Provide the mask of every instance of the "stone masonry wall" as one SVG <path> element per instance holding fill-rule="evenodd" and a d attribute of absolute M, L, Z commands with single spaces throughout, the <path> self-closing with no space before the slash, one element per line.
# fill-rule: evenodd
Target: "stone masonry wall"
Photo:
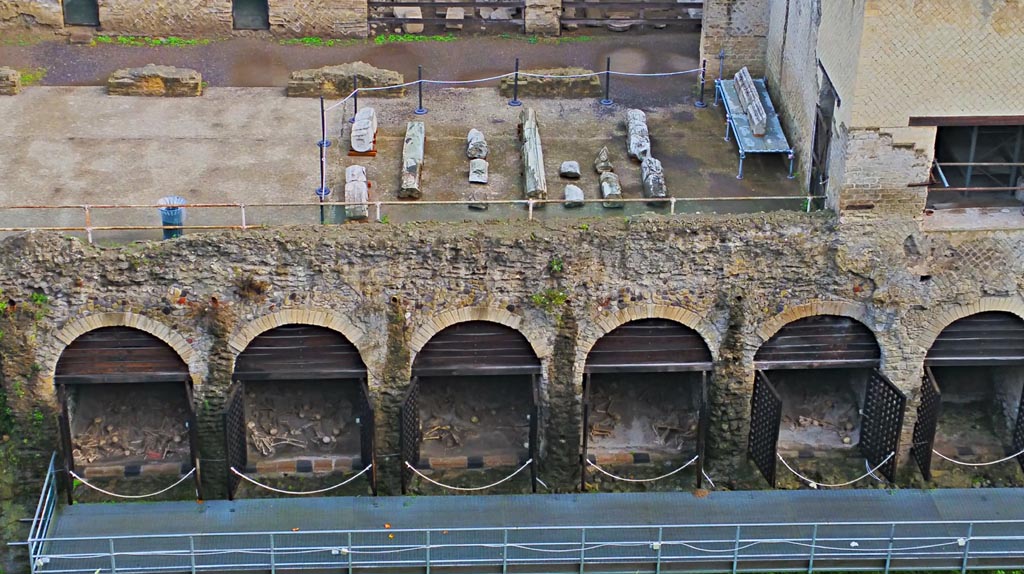
<path fill-rule="evenodd" d="M 414 354 L 442 328 L 468 320 L 490 320 L 519 330 L 542 361 L 540 475 L 553 491 L 574 492 L 579 482 L 580 403 L 585 356 L 600 337 L 627 321 L 656 316 L 677 321 L 702 334 L 716 363 L 710 381 L 710 429 L 706 471 L 720 487 L 759 488 L 765 486 L 746 459 L 754 355 L 761 344 L 791 320 L 819 314 L 838 314 L 859 319 L 875 333 L 882 351 L 882 371 L 909 396 L 900 457 L 901 483 L 911 483 L 918 474 L 907 454 L 914 422 L 924 355 L 939 331 L 955 319 L 990 308 L 1024 315 L 1024 233 L 970 233 L 924 236 L 910 217 L 837 225 L 828 214 L 777 213 L 742 216 L 691 216 L 544 222 L 377 224 L 190 235 L 178 240 L 113 248 L 90 247 L 76 239 L 42 233 L 22 234 L 0 241 L 0 317 L 3 394 L 13 412 L 9 441 L 0 443 L 0 468 L 13 496 L 6 516 L 26 516 L 50 453 L 56 446 L 54 370 L 63 348 L 81 334 L 103 326 L 124 325 L 147 331 L 169 343 L 188 365 L 194 384 L 206 498 L 223 497 L 225 475 L 221 413 L 235 358 L 257 334 L 285 323 L 307 323 L 334 329 L 353 342 L 365 362 L 376 412 L 379 489 L 385 495 L 399 492 L 398 410 L 408 386 Z M 13 520 L 6 539 L 23 535 Z"/>
<path fill-rule="evenodd" d="M 148 0 L 98 0 L 100 28 L 104 34 L 146 35 L 209 35 L 230 33 L 232 26 L 231 0 L 178 0 L 167 2 Z"/>
<path fill-rule="evenodd" d="M 704 0 L 701 42 L 701 58 L 708 60 L 709 69 L 717 71 L 718 65 L 717 56 L 722 48 L 726 52 L 725 73 L 730 77 L 742 67 L 747 66 L 754 77 L 764 76 L 765 70 L 766 39 L 768 35 L 769 0 Z"/>
<path fill-rule="evenodd" d="M 54 28 L 63 28 L 63 17 L 61 0 L 0 0 L 0 30 L 12 28 L 29 28 L 37 26 L 42 26 Z"/>
<path fill-rule="evenodd" d="M 296 37 L 312 36 L 333 37 L 365 37 L 367 33 L 368 3 L 364 0 L 269 0 L 269 11 L 271 31 L 275 36 Z"/>

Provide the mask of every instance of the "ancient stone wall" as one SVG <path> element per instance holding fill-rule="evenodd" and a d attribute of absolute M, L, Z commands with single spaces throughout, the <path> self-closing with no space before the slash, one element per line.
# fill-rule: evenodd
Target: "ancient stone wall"
<path fill-rule="evenodd" d="M 334 37 L 365 37 L 367 33 L 368 3 L 364 0 L 269 0 L 269 12 L 271 31 L 275 36 L 296 37 L 311 36 Z"/>
<path fill-rule="evenodd" d="M 61 0 L 0 0 L 0 29 L 21 28 L 31 28 L 39 26 L 54 28 L 63 28 L 63 17 Z"/>
<path fill-rule="evenodd" d="M 144 35 L 205 35 L 228 34 L 232 28 L 231 0 L 178 0 L 167 2 L 147 0 L 99 0 L 100 31 L 107 34 Z"/>
<path fill-rule="evenodd" d="M 839 227 L 828 214 L 775 213 L 743 216 L 691 216 L 521 223 L 371 225 L 199 234 L 177 240 L 104 249 L 56 235 L 29 232 L 0 242 L 0 286 L 6 306 L 0 317 L 4 391 L 15 418 L 4 471 L 17 468 L 21 495 L 30 496 L 56 443 L 54 369 L 64 347 L 80 335 L 102 326 L 123 325 L 145 330 L 170 344 L 188 365 L 194 384 L 206 497 L 224 496 L 224 442 L 221 414 L 236 357 L 256 335 L 281 324 L 302 323 L 334 328 L 354 344 L 366 365 L 377 425 L 378 478 L 382 495 L 399 492 L 398 410 L 409 384 L 412 360 L 430 337 L 450 325 L 473 320 L 495 321 L 519 330 L 529 342 L 542 363 L 540 476 L 554 492 L 578 489 L 582 372 L 588 351 L 602 335 L 631 320 L 656 317 L 676 321 L 698 331 L 711 349 L 715 367 L 710 380 L 710 425 L 707 471 L 720 487 L 759 488 L 764 484 L 746 459 L 754 355 L 761 344 L 791 320 L 822 314 L 850 316 L 870 327 L 881 346 L 883 372 L 909 396 L 899 466 L 906 482 L 918 475 L 906 453 L 914 423 L 924 355 L 939 332 L 955 319 L 984 310 L 1005 310 L 1024 317 L 1024 233 L 922 234 L 911 218 L 872 219 Z M 509 490 L 529 489 L 529 481 L 511 481 Z"/>
<path fill-rule="evenodd" d="M 717 57 L 721 49 L 725 50 L 725 73 L 730 76 L 746 65 L 755 77 L 763 76 L 765 71 L 765 57 L 768 32 L 769 0 L 704 0 L 701 42 L 701 59 L 708 59 L 710 70 L 716 70 L 718 66 Z"/>

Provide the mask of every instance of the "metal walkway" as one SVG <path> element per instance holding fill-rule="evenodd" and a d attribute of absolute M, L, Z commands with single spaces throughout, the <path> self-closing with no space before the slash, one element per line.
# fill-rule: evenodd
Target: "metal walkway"
<path fill-rule="evenodd" d="M 196 502 L 83 504 L 57 509 L 47 532 L 31 541 L 34 573 L 250 572 L 494 572 L 623 574 L 710 571 L 772 571 L 1020 568 L 1024 563 L 1024 491 L 1013 489 L 970 489 L 966 490 L 902 491 L 871 490 L 716 492 L 702 499 L 686 493 L 351 498 L 347 497 Z"/>

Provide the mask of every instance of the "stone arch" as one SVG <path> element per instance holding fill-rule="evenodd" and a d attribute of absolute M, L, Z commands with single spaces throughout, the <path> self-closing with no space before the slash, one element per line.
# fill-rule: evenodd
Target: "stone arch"
<path fill-rule="evenodd" d="M 590 352 L 597 341 L 615 329 L 629 322 L 645 319 L 664 319 L 674 321 L 692 329 L 700 335 L 709 349 L 714 361 L 718 360 L 721 337 L 717 329 L 700 315 L 686 308 L 666 305 L 649 304 L 630 306 L 596 320 L 596 329 L 586 332 L 587 337 L 578 342 L 576 360 L 578 373 L 582 376 L 583 367 Z"/>
<path fill-rule="evenodd" d="M 983 312 L 993 311 L 1010 313 L 1024 320 L 1024 301 L 1019 297 L 983 297 L 974 303 L 949 307 L 934 317 L 925 324 L 919 336 L 917 346 L 922 354 L 927 354 L 938 337 L 944 329 L 957 320 Z"/>
<path fill-rule="evenodd" d="M 507 326 L 515 330 L 524 336 L 531 346 L 536 356 L 543 361 L 551 356 L 553 349 L 547 342 L 541 341 L 538 335 L 521 329 L 522 317 L 503 309 L 484 306 L 473 306 L 447 310 L 435 316 L 415 330 L 410 340 L 411 355 L 410 360 L 414 360 L 416 355 L 435 335 L 444 329 L 458 323 L 473 321 L 487 321 Z"/>
<path fill-rule="evenodd" d="M 194 363 L 198 357 L 196 351 L 185 337 L 168 326 L 143 315 L 127 312 L 106 312 L 87 316 L 67 323 L 54 335 L 63 345 L 46 366 L 45 372 L 50 382 L 54 378 L 57 363 L 65 348 L 78 338 L 88 332 L 105 327 L 129 327 L 143 331 L 158 338 L 172 348 L 189 368 L 193 384 L 199 384 L 202 376 L 196 371 Z"/>
<path fill-rule="evenodd" d="M 766 342 L 787 324 L 800 319 L 820 315 L 832 315 L 852 318 L 864 324 L 874 333 L 868 307 L 863 304 L 844 301 L 827 301 L 818 300 L 787 308 L 786 310 L 770 318 L 756 331 L 762 342 Z"/>
<path fill-rule="evenodd" d="M 330 311 L 319 309 L 301 308 L 303 309 L 285 309 L 257 318 L 242 326 L 230 339 L 228 343 L 233 352 L 232 371 L 235 367 L 234 363 L 238 357 L 257 336 L 274 328 L 284 325 L 293 324 L 319 326 L 338 332 L 356 347 L 364 365 L 370 366 L 365 348 L 365 333 L 348 319 Z"/>

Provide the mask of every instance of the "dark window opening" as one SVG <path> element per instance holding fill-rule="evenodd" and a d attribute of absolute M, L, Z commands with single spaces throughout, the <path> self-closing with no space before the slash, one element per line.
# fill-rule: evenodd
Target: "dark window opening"
<path fill-rule="evenodd" d="M 990 125 L 986 126 L 940 126 L 936 136 L 934 182 L 930 189 L 928 207 L 935 209 L 958 207 L 996 207 L 1019 206 L 1024 197 L 1024 191 L 1017 189 L 1024 184 L 1024 125 Z"/>
<path fill-rule="evenodd" d="M 232 0 L 233 28 L 237 30 L 268 30 L 270 29 L 268 0 Z"/>
<path fill-rule="evenodd" d="M 941 407 L 937 420 L 934 449 L 946 456 L 960 461 L 973 463 L 994 461 L 1004 457 L 1011 448 L 1012 432 L 1017 419 L 1022 387 L 1024 383 L 1024 368 L 1020 367 L 934 367 L 932 371 L 941 394 Z M 951 464 L 936 459 L 933 464 L 941 468 L 950 468 Z M 1011 461 L 1006 464 L 1012 471 L 1016 464 Z"/>
<path fill-rule="evenodd" d="M 63 5 L 64 19 L 65 25 L 72 26 L 88 26 L 93 27 L 100 26 L 99 17 L 98 4 L 97 0 L 64 0 Z"/>

